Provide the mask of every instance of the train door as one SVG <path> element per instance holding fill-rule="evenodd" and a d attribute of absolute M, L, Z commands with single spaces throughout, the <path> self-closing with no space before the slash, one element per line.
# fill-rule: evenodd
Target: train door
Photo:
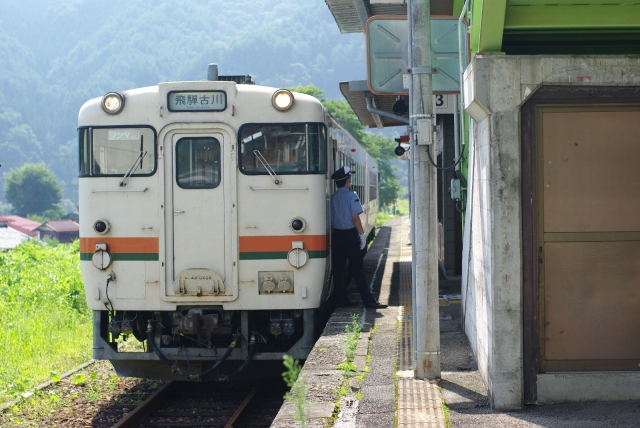
<path fill-rule="evenodd" d="M 204 298 L 208 300 L 217 300 L 234 294 L 229 279 L 230 244 L 233 238 L 232 233 L 230 207 L 231 177 L 225 170 L 224 165 L 229 165 L 229 142 L 222 133 L 199 134 L 175 133 L 169 136 L 173 153 L 172 195 L 171 206 L 173 221 L 172 242 L 168 243 L 171 250 L 168 256 L 172 258 L 173 264 L 171 275 L 174 288 L 168 287 L 168 294 L 188 298 Z"/>

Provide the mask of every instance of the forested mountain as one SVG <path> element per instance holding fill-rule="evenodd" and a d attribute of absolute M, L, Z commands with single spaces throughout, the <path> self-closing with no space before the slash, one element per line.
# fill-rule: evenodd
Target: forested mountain
<path fill-rule="evenodd" d="M 165 81 L 206 79 L 208 63 L 217 63 L 221 74 L 250 74 L 258 84 L 282 87 L 312 84 L 323 90 L 328 98 L 339 99 L 338 81 L 361 79 L 365 78 L 364 37 L 360 35 L 341 35 L 323 0 L 108 0 L 0 0 L 0 165 L 0 201 L 3 201 L 3 175 L 24 163 L 45 162 L 64 184 L 64 197 L 77 202 L 77 150 L 76 131 L 78 110 L 85 101 L 108 92 L 153 85 Z"/>

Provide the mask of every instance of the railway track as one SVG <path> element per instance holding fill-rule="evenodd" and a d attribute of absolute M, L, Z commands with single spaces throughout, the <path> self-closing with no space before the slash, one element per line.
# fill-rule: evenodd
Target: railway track
<path fill-rule="evenodd" d="M 113 426 L 120 428 L 147 427 L 214 427 L 253 428 L 270 426 L 281 406 L 286 388 L 280 379 L 258 382 L 214 383 L 166 382 Z"/>

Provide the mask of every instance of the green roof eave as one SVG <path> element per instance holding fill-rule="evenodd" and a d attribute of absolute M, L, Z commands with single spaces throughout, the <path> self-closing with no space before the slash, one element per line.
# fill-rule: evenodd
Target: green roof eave
<path fill-rule="evenodd" d="M 567 30 L 588 29 L 592 31 L 618 29 L 625 29 L 634 30 L 640 28 L 640 4 L 614 4 L 604 5 L 575 4 L 571 5 L 513 6 L 507 7 L 503 25 L 504 31 L 518 31 Z"/>
<path fill-rule="evenodd" d="M 464 0 L 454 0 L 453 3 L 453 11 L 452 15 L 455 16 L 460 16 L 462 9 L 464 5 Z"/>
<path fill-rule="evenodd" d="M 502 47 L 502 42 L 507 2 L 507 0 L 475 0 L 473 4 L 473 25 L 471 29 L 471 49 L 475 52 L 500 52 Z"/>

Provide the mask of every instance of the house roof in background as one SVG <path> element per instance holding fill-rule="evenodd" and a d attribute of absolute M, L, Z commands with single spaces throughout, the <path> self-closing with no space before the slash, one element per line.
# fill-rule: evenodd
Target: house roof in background
<path fill-rule="evenodd" d="M 30 237 L 28 235 L 10 227 L 0 227 L 0 250 L 9 250 L 14 248 L 24 241 Z"/>
<path fill-rule="evenodd" d="M 0 222 L 4 222 L 8 224 L 6 225 L 11 228 L 31 236 L 38 235 L 34 231 L 41 223 L 31 220 L 15 215 L 11 215 L 9 216 L 0 216 Z"/>
<path fill-rule="evenodd" d="M 38 230 L 52 230 L 59 233 L 68 232 L 79 232 L 79 224 L 71 220 L 51 220 L 37 227 Z"/>

